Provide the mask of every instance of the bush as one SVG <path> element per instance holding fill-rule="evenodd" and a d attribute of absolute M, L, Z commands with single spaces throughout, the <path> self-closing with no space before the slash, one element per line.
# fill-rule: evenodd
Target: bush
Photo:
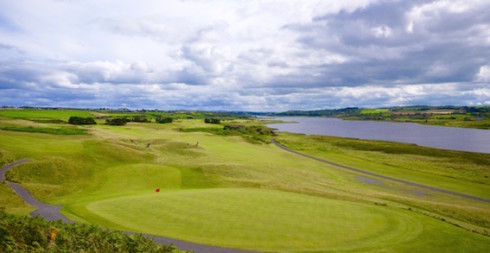
<path fill-rule="evenodd" d="M 165 118 L 163 118 L 157 119 L 157 122 L 162 124 L 171 123 L 173 122 L 173 118 L 167 117 Z"/>
<path fill-rule="evenodd" d="M 106 229 L 102 229 L 92 225 L 78 224 L 64 224 L 60 221 L 50 222 L 38 217 L 17 216 L 8 214 L 0 209 L 0 252 L 150 252 L 173 253 L 184 252 L 171 245 L 157 245 L 150 239 L 141 235 L 127 235 L 121 232 Z"/>
<path fill-rule="evenodd" d="M 208 124 L 219 124 L 221 123 L 220 119 L 212 118 L 205 118 L 204 122 Z"/>
<path fill-rule="evenodd" d="M 148 119 L 144 116 L 133 116 L 131 120 L 131 122 L 137 122 L 146 123 L 151 122 L 151 119 Z"/>
<path fill-rule="evenodd" d="M 223 129 L 224 130 L 228 130 L 244 132 L 247 130 L 246 126 L 242 125 L 225 125 Z"/>
<path fill-rule="evenodd" d="M 109 118 L 111 119 L 106 119 L 106 124 L 109 125 L 115 125 L 119 126 L 126 125 L 126 123 L 129 121 L 125 118 Z"/>
<path fill-rule="evenodd" d="M 91 117 L 87 117 L 85 118 L 83 117 L 71 116 L 69 119 L 68 123 L 70 124 L 77 125 L 91 125 L 96 124 L 95 120 Z"/>
<path fill-rule="evenodd" d="M 249 127 L 242 125 L 225 125 L 223 129 L 223 130 L 236 131 L 237 131 L 241 133 L 255 135 L 269 135 L 276 136 L 275 132 L 272 129 L 265 126 L 247 126 Z"/>

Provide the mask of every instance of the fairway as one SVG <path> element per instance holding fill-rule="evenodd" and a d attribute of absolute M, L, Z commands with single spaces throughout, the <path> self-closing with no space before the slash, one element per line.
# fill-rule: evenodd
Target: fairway
<path fill-rule="evenodd" d="M 292 250 L 308 250 L 315 251 L 328 249 L 335 250 L 364 247 L 374 245 L 380 246 L 411 240 L 420 233 L 422 226 L 417 220 L 405 214 L 394 211 L 389 208 L 366 205 L 283 192 L 251 189 L 213 189 L 203 190 L 170 191 L 166 192 L 119 198 L 95 202 L 88 205 L 87 209 L 114 223 L 122 225 L 132 230 L 199 242 L 199 243 L 241 248 L 271 251 Z"/>

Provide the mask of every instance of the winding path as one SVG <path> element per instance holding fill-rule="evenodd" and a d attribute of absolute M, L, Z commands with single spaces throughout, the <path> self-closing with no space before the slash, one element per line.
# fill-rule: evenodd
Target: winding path
<path fill-rule="evenodd" d="M 52 221 L 61 220 L 66 223 L 73 223 L 73 221 L 67 218 L 67 217 L 60 213 L 61 206 L 50 205 L 41 202 L 37 200 L 24 188 L 20 185 L 12 182 L 7 181 L 5 177 L 5 173 L 12 168 L 18 165 L 25 163 L 29 161 L 29 159 L 23 159 L 16 162 L 10 164 L 0 169 L 0 181 L 5 182 L 29 205 L 37 207 L 38 208 L 29 214 L 33 216 L 39 215 L 47 220 Z"/>
<path fill-rule="evenodd" d="M 6 172 L 16 166 L 31 161 L 28 159 L 23 159 L 0 168 L 0 182 L 5 182 L 28 204 L 38 208 L 29 214 L 32 216 L 38 215 L 50 221 L 61 220 L 66 223 L 72 223 L 74 222 L 59 212 L 62 206 L 58 206 L 46 204 L 39 201 L 34 198 L 29 191 L 20 185 L 6 180 L 5 175 Z M 169 245 L 172 244 L 183 250 L 193 251 L 197 253 L 254 253 L 250 251 L 235 249 L 219 247 L 194 243 L 158 236 L 146 234 L 142 234 L 152 239 L 157 243 Z M 132 232 L 124 232 L 128 234 L 132 234 Z"/>
<path fill-rule="evenodd" d="M 363 174 L 403 184 L 411 186 L 415 186 L 421 188 L 433 191 L 447 194 L 464 198 L 483 202 L 490 203 L 490 200 L 483 198 L 469 195 L 451 191 L 434 187 L 412 182 L 390 177 L 375 173 L 354 168 L 343 165 L 329 161 L 305 154 L 292 150 L 272 139 L 272 143 L 278 147 L 288 152 L 324 163 L 346 170 Z"/>

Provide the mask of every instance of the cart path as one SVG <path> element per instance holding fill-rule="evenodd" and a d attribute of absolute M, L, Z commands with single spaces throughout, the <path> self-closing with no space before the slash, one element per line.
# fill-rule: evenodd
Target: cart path
<path fill-rule="evenodd" d="M 271 142 L 281 149 L 294 154 L 311 159 L 343 169 L 358 173 L 359 173 L 399 183 L 411 186 L 415 186 L 421 188 L 433 191 L 447 194 L 464 198 L 483 202 L 490 203 L 489 199 L 478 197 L 456 192 L 451 191 L 434 187 L 417 183 L 412 182 L 387 176 L 359 169 L 354 168 L 336 163 L 319 158 L 309 155 L 292 150 L 285 146 L 279 143 L 275 139 Z"/>
<path fill-rule="evenodd" d="M 43 203 L 34 198 L 28 190 L 18 184 L 7 181 L 5 177 L 6 172 L 16 166 L 31 161 L 28 159 L 23 159 L 0 168 L 0 182 L 5 182 L 28 204 L 38 208 L 29 215 L 34 216 L 38 215 L 48 220 L 52 221 L 61 220 L 65 223 L 73 223 L 75 222 L 60 213 L 61 206 L 51 205 Z M 164 237 L 147 234 L 142 234 L 145 236 L 152 239 L 157 243 L 167 245 L 172 244 L 183 250 L 192 251 L 199 253 L 253 253 L 254 251 L 241 250 L 237 249 L 226 248 L 200 244 Z M 127 234 L 135 234 L 132 232 L 124 232 Z"/>
<path fill-rule="evenodd" d="M 0 181 L 5 182 L 28 204 L 38 208 L 29 214 L 33 216 L 39 215 L 47 220 L 52 221 L 61 220 L 66 223 L 72 223 L 74 222 L 59 212 L 62 206 L 51 205 L 43 203 L 34 198 L 30 192 L 19 184 L 7 181 L 5 177 L 5 173 L 9 170 L 16 166 L 31 161 L 28 159 L 23 159 L 5 166 L 0 169 Z"/>

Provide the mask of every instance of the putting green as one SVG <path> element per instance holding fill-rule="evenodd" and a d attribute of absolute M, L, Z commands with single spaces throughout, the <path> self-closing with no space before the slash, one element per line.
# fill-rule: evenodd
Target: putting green
<path fill-rule="evenodd" d="M 384 245 L 400 243 L 414 238 L 421 232 L 422 226 L 417 220 L 406 214 L 387 207 L 369 205 L 284 192 L 268 190 L 229 188 L 216 189 L 171 191 L 111 199 L 94 202 L 87 205 L 88 210 L 110 221 L 136 231 L 165 236 L 207 244 L 230 247 L 272 251 L 306 251 L 356 249 L 373 246 L 380 247 Z"/>

